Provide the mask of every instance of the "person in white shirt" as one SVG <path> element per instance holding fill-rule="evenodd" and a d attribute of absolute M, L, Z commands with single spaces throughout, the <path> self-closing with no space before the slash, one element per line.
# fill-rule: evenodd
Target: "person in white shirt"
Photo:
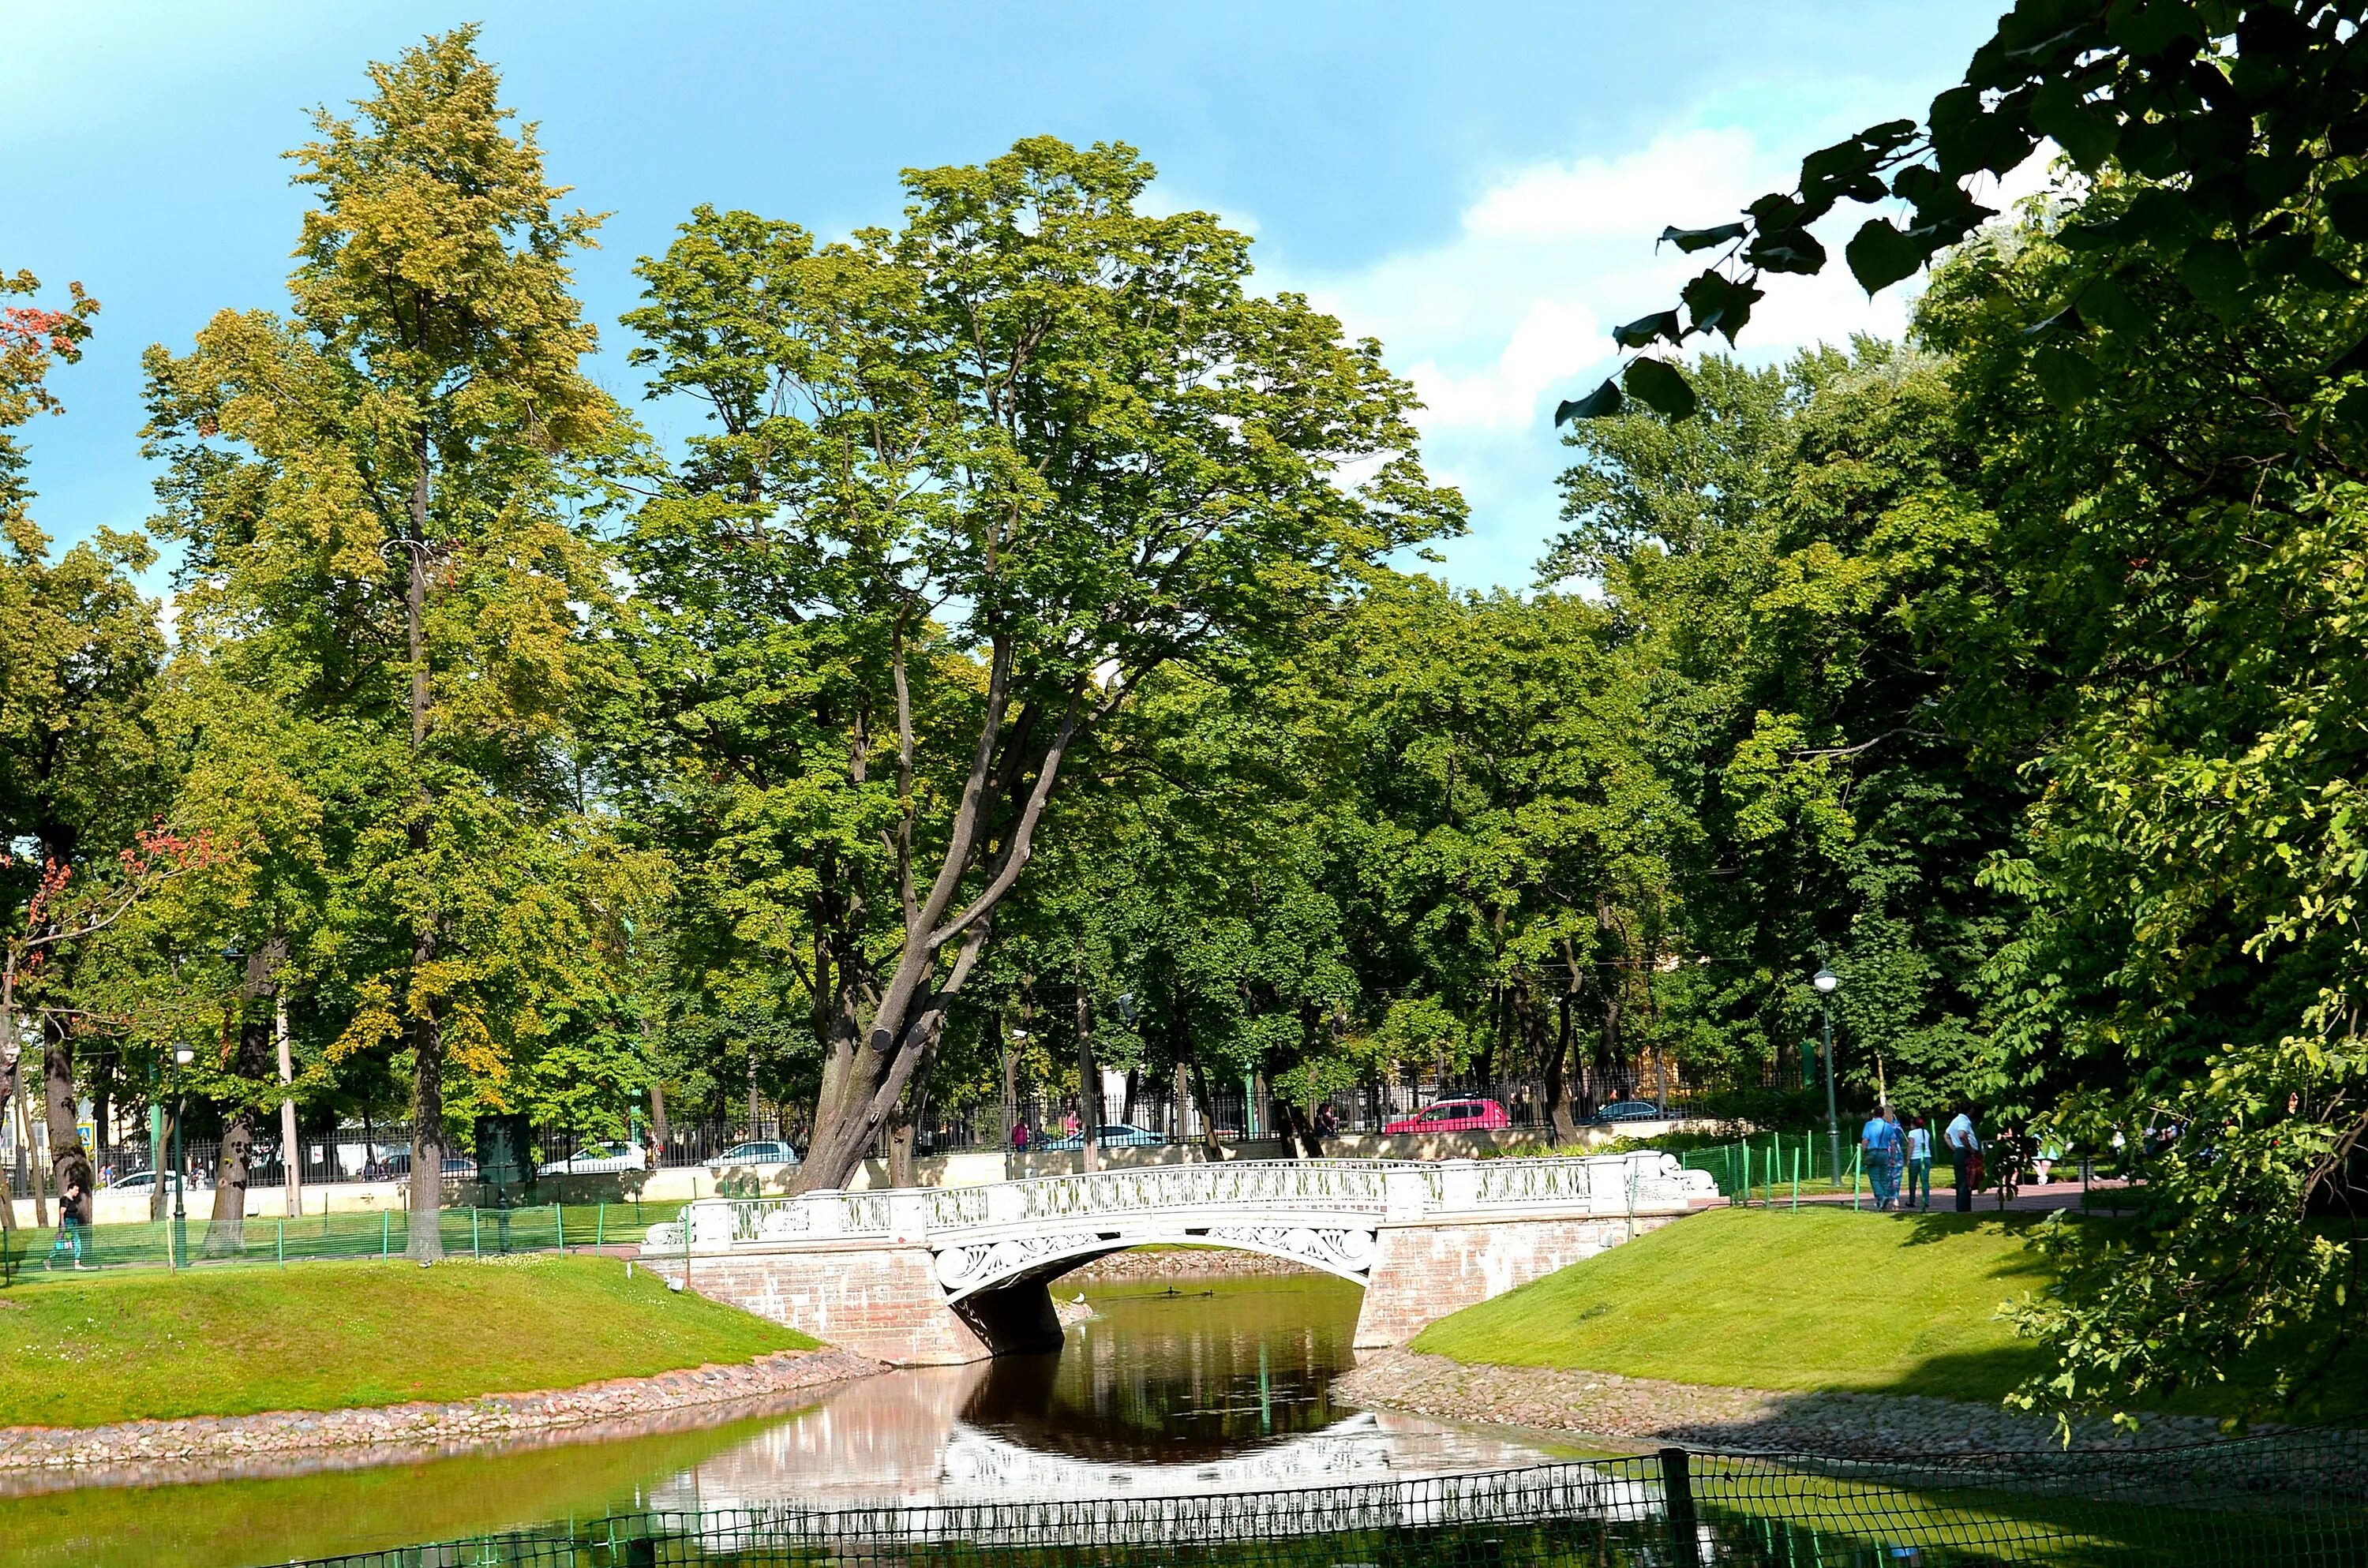
<path fill-rule="evenodd" d="M 1952 1151 L 1954 1161 L 1956 1210 L 1961 1212 L 1971 1212 L 1973 1208 L 1974 1182 L 1973 1168 L 1979 1156 L 1981 1144 L 1975 1129 L 1973 1118 L 1976 1108 L 1969 1105 L 1963 1108 L 1944 1130 L 1943 1140 Z"/>
<path fill-rule="evenodd" d="M 1907 1188 L 1902 1208 L 1911 1205 L 1928 1212 L 1930 1207 L 1930 1170 L 1932 1163 L 1931 1133 L 1922 1115 L 1914 1117 L 1907 1132 Z"/>

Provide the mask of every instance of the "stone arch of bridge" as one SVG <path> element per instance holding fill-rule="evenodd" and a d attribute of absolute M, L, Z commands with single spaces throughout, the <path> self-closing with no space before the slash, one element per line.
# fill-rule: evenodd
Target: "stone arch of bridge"
<path fill-rule="evenodd" d="M 1170 1224 L 1102 1225 L 1034 1235 L 1009 1236 L 948 1247 L 937 1253 L 937 1276 L 951 1306 L 1008 1290 L 1039 1288 L 1056 1276 L 1099 1258 L 1148 1245 L 1184 1245 L 1253 1253 L 1306 1266 L 1363 1286 L 1369 1285 L 1379 1251 L 1373 1222 L 1351 1220 L 1317 1222 L 1250 1221 L 1181 1226 Z"/>

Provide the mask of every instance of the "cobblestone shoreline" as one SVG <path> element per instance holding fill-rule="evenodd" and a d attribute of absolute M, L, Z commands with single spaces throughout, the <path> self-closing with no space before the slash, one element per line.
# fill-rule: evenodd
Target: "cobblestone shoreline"
<path fill-rule="evenodd" d="M 1442 1357 L 1394 1349 L 1366 1358 L 1335 1385 L 1339 1397 L 1355 1405 L 1638 1443 L 1668 1442 L 1713 1449 L 1796 1452 L 1863 1459 L 2053 1449 L 2060 1441 L 2053 1418 L 2023 1415 L 1989 1405 L 1918 1396 L 1832 1392 L 1789 1392 L 1688 1384 L 1578 1370 L 1459 1363 Z M 2221 1436 L 2217 1424 L 2207 1418 L 2146 1416 L 2134 1436 L 2100 1420 L 2075 1424 L 2072 1447 L 2089 1449 L 2152 1448 L 2208 1441 Z"/>
<path fill-rule="evenodd" d="M 745 1364 L 718 1365 L 560 1390 L 494 1394 L 459 1403 L 417 1403 L 327 1412 L 275 1412 L 249 1415 L 131 1422 L 78 1428 L 0 1427 L 0 1494 L 43 1489 L 9 1483 L 44 1472 L 73 1471 L 70 1485 L 105 1479 L 84 1471 L 165 1461 L 241 1461 L 276 1456 L 369 1449 L 361 1462 L 377 1463 L 399 1456 L 381 1450 L 393 1449 L 426 1454 L 461 1451 L 535 1434 L 604 1426 L 636 1431 L 673 1412 L 728 1403 L 777 1406 L 786 1396 L 804 1404 L 823 1387 L 880 1372 L 881 1364 L 842 1349 L 778 1353 Z"/>

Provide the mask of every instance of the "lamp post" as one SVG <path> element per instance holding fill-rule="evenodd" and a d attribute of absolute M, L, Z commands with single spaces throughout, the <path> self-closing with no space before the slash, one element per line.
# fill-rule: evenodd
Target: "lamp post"
<path fill-rule="evenodd" d="M 1839 984 L 1839 979 L 1829 968 L 1821 967 L 1811 982 L 1819 994 L 1823 1017 L 1826 1096 L 1827 1102 L 1830 1161 L 1833 1177 L 1838 1183 L 1839 1169 L 1839 1131 L 1835 1078 L 1835 1065 L 1830 999 Z"/>
<path fill-rule="evenodd" d="M 173 1130 L 174 1192 L 174 1216 L 176 1243 L 184 1241 L 186 1214 L 184 1198 L 185 1184 L 183 1124 L 185 1116 L 186 1098 L 181 1086 L 180 1071 L 195 1058 L 193 1051 L 186 1047 L 177 1047 L 174 1053 L 175 1068 L 173 1088 L 176 1103 Z"/>

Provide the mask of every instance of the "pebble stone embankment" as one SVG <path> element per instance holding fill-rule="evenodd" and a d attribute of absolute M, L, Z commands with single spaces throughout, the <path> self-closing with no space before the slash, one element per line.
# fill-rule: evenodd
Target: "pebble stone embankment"
<path fill-rule="evenodd" d="M 842 1349 L 776 1353 L 745 1364 L 717 1365 L 560 1390 L 492 1394 L 460 1403 L 417 1403 L 324 1412 L 275 1412 L 249 1415 L 139 1421 L 74 1428 L 0 1427 L 0 1472 L 112 1466 L 145 1460 L 223 1460 L 378 1446 L 432 1449 L 499 1441 L 530 1434 L 644 1419 L 691 1407 L 775 1400 L 880 1372 L 881 1364 Z"/>
<path fill-rule="evenodd" d="M 1399 1349 L 1369 1357 L 1335 1385 L 1340 1398 L 1358 1406 L 1645 1444 L 1662 1442 L 1727 1450 L 1779 1451 L 1869 1459 L 2051 1449 L 2061 1442 L 2054 1420 L 1983 1404 L 1921 1396 L 1836 1392 L 1793 1392 L 1688 1384 L 1574 1369 L 1459 1363 L 1446 1358 Z M 2221 1436 L 2217 1423 L 2208 1418 L 2146 1416 L 2134 1435 L 2102 1420 L 2075 1423 L 2071 1446 L 2089 1449 L 2153 1448 L 2209 1441 Z"/>

